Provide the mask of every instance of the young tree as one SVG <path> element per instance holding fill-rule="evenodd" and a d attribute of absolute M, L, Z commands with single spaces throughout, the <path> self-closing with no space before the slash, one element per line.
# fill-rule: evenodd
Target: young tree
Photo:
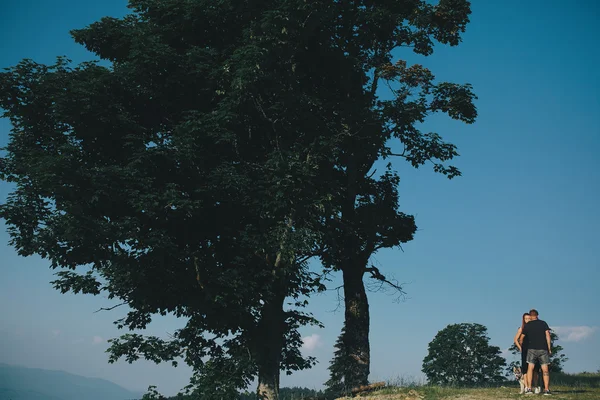
<path fill-rule="evenodd" d="M 429 383 L 443 385 L 447 384 L 470 385 L 500 381 L 504 380 L 502 369 L 506 364 L 505 360 L 500 356 L 500 347 L 490 345 L 486 327 L 482 325 L 473 323 L 462 323 L 460 324 L 452 324 L 438 332 L 428 347 L 428 354 L 423 361 L 422 371 L 427 376 Z"/>
<path fill-rule="evenodd" d="M 565 362 L 568 361 L 568 357 L 563 352 L 563 347 L 555 343 L 559 340 L 558 334 L 551 330 L 550 332 L 551 338 L 551 346 L 552 354 L 550 358 L 551 359 L 551 363 L 549 368 L 551 372 L 563 372 L 563 367 Z M 510 353 L 513 355 L 513 359 L 507 367 L 506 370 L 507 377 L 511 375 L 513 371 L 513 367 L 521 367 L 521 353 L 518 349 L 514 342 L 509 349 Z"/>
<path fill-rule="evenodd" d="M 334 356 L 328 368 L 330 372 L 330 379 L 325 382 L 326 390 L 325 394 L 330 398 L 334 398 L 349 395 L 354 385 L 346 383 L 345 378 L 347 376 L 356 376 L 360 371 L 349 371 L 349 368 L 356 367 L 358 363 L 354 363 L 348 351 L 349 347 L 344 344 L 343 339 L 344 341 L 345 328 L 342 328 L 342 331 L 335 344 Z"/>

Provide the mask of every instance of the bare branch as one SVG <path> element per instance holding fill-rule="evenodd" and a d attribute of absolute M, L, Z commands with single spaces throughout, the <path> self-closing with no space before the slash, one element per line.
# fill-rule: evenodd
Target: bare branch
<path fill-rule="evenodd" d="M 397 302 L 405 298 L 406 293 L 403 289 L 403 286 L 396 280 L 391 280 L 381 273 L 377 267 L 372 264 L 371 263 L 371 267 L 365 269 L 365 271 L 370 273 L 372 279 L 379 282 L 378 288 L 375 290 L 378 291 L 384 290 L 384 287 L 387 286 L 393 289 L 398 295 Z"/>
<path fill-rule="evenodd" d="M 100 311 L 107 311 L 112 310 L 116 308 L 121 306 L 129 304 L 127 302 L 123 302 L 123 303 L 118 304 L 114 306 L 106 308 L 101 308 L 95 311 L 94 313 L 96 313 Z"/>
<path fill-rule="evenodd" d="M 316 277 L 315 279 L 317 279 L 325 281 L 329 281 L 333 280 L 329 277 L 333 272 L 332 270 L 327 269 L 322 272 L 323 273 L 318 273 L 313 271 L 309 271 L 309 275 Z M 332 289 L 327 289 L 330 290 L 334 290 Z"/>
<path fill-rule="evenodd" d="M 388 153 L 389 156 L 395 156 L 404 158 L 408 158 L 405 154 L 405 150 L 404 152 L 400 154 L 396 153 Z"/>
<path fill-rule="evenodd" d="M 333 289 L 326 289 L 329 290 L 335 290 L 337 293 L 337 305 L 335 309 L 331 311 L 331 312 L 335 313 L 339 311 L 342 306 L 342 301 L 343 303 L 344 299 L 343 295 L 340 294 L 340 288 L 341 290 L 344 286 L 343 284 Z"/>
<path fill-rule="evenodd" d="M 338 291 L 345 286 L 342 285 L 344 284 L 340 285 L 336 287 L 331 289 L 326 289 L 331 291 L 336 290 Z"/>
<path fill-rule="evenodd" d="M 372 173 L 368 176 L 368 179 L 372 178 L 375 174 L 377 171 L 377 169 L 374 169 Z"/>
<path fill-rule="evenodd" d="M 379 244 L 375 246 L 374 245 L 373 253 L 374 253 L 379 250 L 388 247 L 383 244 Z M 401 244 L 399 244 L 394 247 L 398 247 L 404 254 L 404 250 Z"/>

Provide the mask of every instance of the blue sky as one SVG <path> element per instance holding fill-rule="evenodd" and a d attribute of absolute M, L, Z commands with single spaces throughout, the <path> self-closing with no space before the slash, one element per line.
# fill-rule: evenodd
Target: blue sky
<path fill-rule="evenodd" d="M 460 47 L 438 47 L 433 57 L 425 58 L 402 52 L 398 56 L 429 67 L 439 80 L 472 83 L 478 96 L 479 119 L 469 127 L 439 116 L 428 121 L 424 129 L 436 131 L 458 145 L 461 156 L 455 163 L 465 175 L 450 181 L 426 168 L 414 170 L 400 160 L 393 163 L 401 173 L 401 204 L 404 211 L 415 215 L 419 230 L 414 241 L 397 250 L 382 251 L 373 259 L 383 270 L 406 284 L 407 299 L 399 303 L 385 293 L 370 293 L 372 358 L 371 379 L 422 378 L 420 368 L 430 340 L 449 323 L 476 322 L 488 326 L 491 343 L 505 349 L 510 346 L 522 313 L 535 306 L 541 318 L 557 329 L 569 360 L 565 370 L 572 372 L 600 369 L 600 256 L 596 250 L 600 223 L 600 102 L 599 53 L 595 50 L 600 32 L 596 22 L 600 14 L 600 6 L 595 1 L 473 0 L 471 21 Z M 142 390 L 154 383 L 166 394 L 173 394 L 187 383 L 189 369 L 146 363 L 107 365 L 106 339 L 121 334 L 112 324 L 124 311 L 93 312 L 111 304 L 106 298 L 59 294 L 49 283 L 54 277 L 46 262 L 36 257 L 20 258 L 9 245 L 5 225 L 0 224 L 0 362 L 52 369 L 109 379 L 127 388 Z M 22 0 L 4 0 L 0 17 L 0 69 L 27 58 L 50 64 L 56 55 L 67 55 L 76 62 L 94 58 L 71 40 L 68 31 L 89 24 L 104 16 L 123 16 L 127 11 L 124 0 L 105 0 L 101 2 Z M 326 329 L 305 329 L 306 352 L 317 356 L 321 363 L 312 370 L 282 377 L 282 384 L 318 387 L 327 379 L 327 367 L 343 318 L 343 311 L 334 312 L 337 303 L 335 291 L 312 298 L 310 309 L 326 325 Z M 153 322 L 148 333 L 166 335 L 184 323 L 166 316 Z M 6 120 L 0 120 L 0 147 L 6 144 L 10 127 Z M 0 199 L 4 199 L 11 187 L 0 182 Z"/>

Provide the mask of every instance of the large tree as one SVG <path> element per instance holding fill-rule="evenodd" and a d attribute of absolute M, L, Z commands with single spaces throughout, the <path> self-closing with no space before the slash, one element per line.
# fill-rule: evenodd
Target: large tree
<path fill-rule="evenodd" d="M 460 385 L 470 385 L 503 381 L 504 377 L 502 373 L 502 368 L 507 363 L 501 356 L 500 347 L 490 345 L 486 326 L 474 323 L 450 324 L 437 333 L 433 340 L 429 343 L 427 356 L 423 360 L 422 370 L 427 377 L 429 383 L 443 385 L 447 384 Z"/>
<path fill-rule="evenodd" d="M 389 166 L 383 174 L 374 170 L 375 163 L 382 158 L 402 157 L 415 168 L 431 162 L 435 171 L 452 178 L 461 175 L 456 167 L 444 164 L 459 154 L 453 144 L 444 142 L 439 134 L 434 132 L 424 133 L 418 127 L 429 115 L 441 112 L 466 123 L 473 123 L 477 114 L 470 85 L 435 81 L 433 73 L 420 65 L 409 65 L 398 57 L 398 49 L 408 48 L 420 55 L 431 55 L 435 41 L 453 46 L 459 44 L 470 14 L 470 3 L 465 0 L 441 0 L 436 6 L 424 1 L 358 1 L 327 4 L 314 18 L 318 27 L 316 39 L 322 43 L 334 38 L 335 47 L 344 53 L 361 79 L 349 80 L 346 98 L 351 98 L 352 102 L 340 108 L 345 123 L 341 155 L 338 161 L 341 184 L 335 203 L 340 207 L 327 223 L 327 252 L 324 257 L 325 265 L 343 273 L 345 312 L 344 330 L 339 339 L 344 360 L 328 382 L 333 385 L 349 387 L 367 384 L 370 367 L 369 324 L 369 306 L 364 280 L 365 275 L 402 290 L 368 261 L 378 249 L 395 247 L 412 239 L 416 228 L 413 217 L 400 212 L 398 201 L 399 176 Z M 381 96 L 378 87 L 390 88 L 391 95 Z M 390 149 L 402 147 L 401 153 Z"/>
<path fill-rule="evenodd" d="M 314 69 L 314 46 L 309 48 L 303 22 L 311 12 L 304 3 L 265 2 L 260 8 L 241 2 L 130 1 L 133 13 L 121 19 L 106 18 L 73 34 L 75 40 L 111 64 L 107 68 L 91 62 L 73 67 L 63 58 L 50 67 L 26 60 L 0 75 L 0 103 L 13 125 L 6 156 L 0 161 L 0 177 L 16 185 L 0 212 L 7 221 L 12 242 L 21 255 L 40 254 L 58 271 L 57 289 L 96 295 L 104 292 L 132 309 L 118 324 L 119 328 L 144 329 L 155 314 L 172 313 L 188 322 L 168 340 L 129 333 L 111 342 L 110 362 L 124 356 L 130 362 L 142 357 L 158 362 L 183 360 L 194 368 L 193 385 L 201 396 L 225 397 L 257 376 L 260 396 L 277 399 L 280 368 L 289 372 L 310 366 L 313 359 L 301 357 L 299 326 L 317 321 L 297 308 L 306 303 L 300 298 L 323 286 L 306 268 L 306 259 L 318 249 L 323 217 L 333 185 L 327 178 L 336 155 L 340 120 L 335 114 L 339 80 L 329 84 L 328 76 Z"/>

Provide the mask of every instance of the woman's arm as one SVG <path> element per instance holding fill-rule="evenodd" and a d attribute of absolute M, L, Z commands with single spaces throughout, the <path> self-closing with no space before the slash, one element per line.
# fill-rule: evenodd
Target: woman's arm
<path fill-rule="evenodd" d="M 521 353 L 521 350 L 522 352 L 520 337 L 521 339 L 521 333 L 522 329 L 519 327 L 517 332 L 514 338 L 514 342 L 517 347 Z"/>

